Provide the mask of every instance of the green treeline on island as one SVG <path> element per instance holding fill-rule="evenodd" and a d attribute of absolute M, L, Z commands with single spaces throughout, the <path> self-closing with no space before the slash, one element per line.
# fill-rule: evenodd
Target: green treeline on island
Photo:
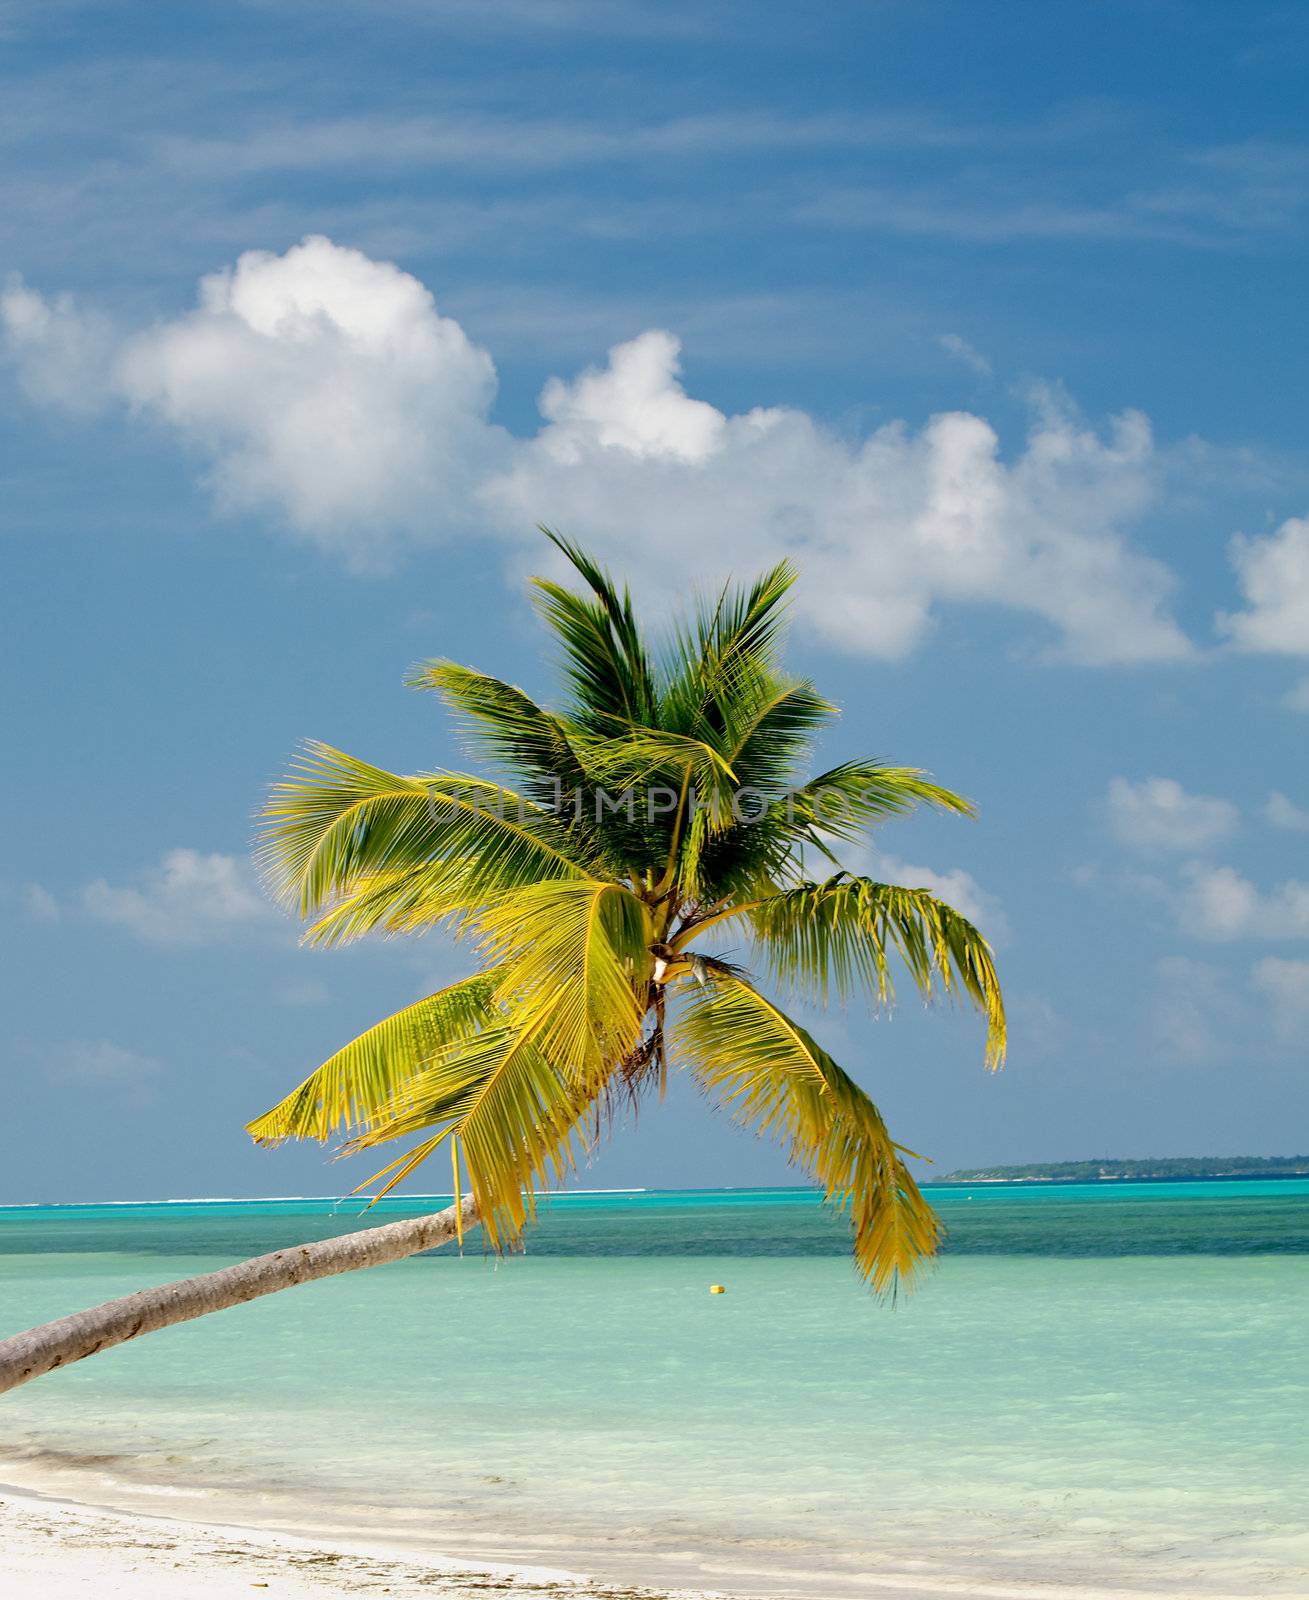
<path fill-rule="evenodd" d="M 1191 1157 L 1084 1160 L 956 1170 L 946 1175 L 943 1182 L 983 1181 L 1091 1181 L 1119 1179 L 1157 1179 L 1309 1176 L 1309 1155 L 1275 1157 Z"/>

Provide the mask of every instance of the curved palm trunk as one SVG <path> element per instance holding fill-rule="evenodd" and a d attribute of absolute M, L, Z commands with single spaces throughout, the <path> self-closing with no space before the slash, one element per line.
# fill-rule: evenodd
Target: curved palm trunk
<path fill-rule="evenodd" d="M 167 1327 L 306 1282 L 401 1259 L 441 1245 L 477 1222 L 476 1204 L 470 1196 L 458 1207 L 260 1256 L 207 1274 L 146 1289 L 0 1340 L 0 1393 L 147 1332 Z"/>

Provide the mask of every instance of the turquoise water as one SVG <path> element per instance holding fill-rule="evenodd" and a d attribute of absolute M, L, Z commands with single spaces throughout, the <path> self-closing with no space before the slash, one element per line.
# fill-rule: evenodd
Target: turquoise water
<path fill-rule="evenodd" d="M 803 1190 L 566 1196 L 547 1206 L 526 1256 L 495 1264 L 471 1247 L 306 1287 L 148 1338 L 37 1382 L 0 1400 L 0 1477 L 112 1504 L 290 1528 L 348 1530 L 461 1555 L 539 1561 L 626 1578 L 782 1595 L 1304 1595 L 1309 1593 L 1309 1181 L 1254 1182 L 933 1187 L 950 1232 L 946 1253 L 915 1296 L 891 1309 L 871 1300 L 848 1267 L 843 1226 Z M 0 1334 L 139 1287 L 380 1219 L 325 1201 L 288 1201 L 0 1209 Z M 427 1209 L 409 1199 L 380 1210 Z"/>

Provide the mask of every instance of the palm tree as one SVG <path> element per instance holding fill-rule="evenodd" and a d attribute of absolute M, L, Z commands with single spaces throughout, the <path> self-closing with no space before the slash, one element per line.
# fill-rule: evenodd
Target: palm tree
<path fill-rule="evenodd" d="M 664 1088 L 669 1070 L 686 1070 L 710 1103 L 775 1141 L 850 1219 L 855 1263 L 877 1292 L 894 1292 L 937 1248 L 940 1229 L 873 1102 L 804 1027 L 756 985 L 754 970 L 811 1002 L 865 990 L 878 1005 L 891 1002 L 893 955 L 922 994 L 962 994 L 985 1014 L 988 1064 L 999 1065 L 1006 1041 L 1002 999 L 989 947 L 974 925 L 926 889 L 885 884 L 841 869 L 833 849 L 921 803 L 969 815 L 971 804 L 914 769 L 854 760 L 806 778 L 812 740 L 836 712 L 809 680 L 784 674 L 780 662 L 785 600 L 796 574 L 783 562 L 746 589 L 728 588 L 656 652 L 638 630 L 630 596 L 575 544 L 547 534 L 584 581 L 585 593 L 535 578 L 536 603 L 562 651 L 568 702 L 549 711 L 506 682 L 445 660 L 421 663 L 409 682 L 440 694 L 498 776 L 437 771 L 401 777 L 314 742 L 265 805 L 260 861 L 274 893 L 309 922 L 308 941 L 321 945 L 445 926 L 474 951 L 476 972 L 377 1024 L 329 1059 L 248 1129 L 259 1144 L 344 1135 L 346 1153 L 415 1140 L 366 1184 L 385 1194 L 448 1144 L 456 1203 L 446 1211 L 282 1252 L 104 1306 L 0 1343 L 0 1389 L 145 1331 L 302 1281 L 430 1249 L 477 1220 L 493 1250 L 513 1248 L 533 1215 L 537 1191 L 563 1179 L 616 1111 Z M 745 945 L 751 969 L 725 957 Z"/>

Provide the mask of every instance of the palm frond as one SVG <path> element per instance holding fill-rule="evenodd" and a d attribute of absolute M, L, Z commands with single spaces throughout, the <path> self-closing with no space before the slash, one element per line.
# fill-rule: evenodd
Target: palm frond
<path fill-rule="evenodd" d="M 594 1097 L 543 1054 L 537 1037 L 549 1018 L 539 1015 L 532 1026 L 510 1021 L 452 1044 L 402 1087 L 372 1126 L 344 1147 L 347 1155 L 419 1132 L 427 1135 L 420 1145 L 359 1186 L 364 1190 L 386 1178 L 375 1199 L 388 1192 L 449 1138 L 457 1139 L 488 1242 L 498 1251 L 515 1245 L 534 1210 L 535 1188 L 559 1182 L 574 1165 L 573 1139 Z"/>
<path fill-rule="evenodd" d="M 818 694 L 810 682 L 766 674 L 742 685 L 739 695 L 722 705 L 723 732 L 716 739 L 736 782 L 729 799 L 731 822 L 703 832 L 703 837 L 689 841 L 687 869 L 690 886 L 702 897 L 714 901 L 730 894 L 756 895 L 762 880 L 798 876 L 791 864 L 796 852 L 797 834 L 784 803 L 807 759 L 815 734 L 835 713 L 835 708 Z"/>
<path fill-rule="evenodd" d="M 440 883 L 452 894 L 493 893 L 546 877 L 584 876 L 590 869 L 584 841 L 571 834 L 554 817 L 503 786 L 472 776 L 444 772 L 402 778 L 322 744 L 310 743 L 287 779 L 275 786 L 263 811 L 263 831 L 256 857 L 273 892 L 310 918 L 365 886 L 427 873 L 434 895 Z"/>
<path fill-rule="evenodd" d="M 639 1045 L 648 992 L 647 931 L 641 902 L 619 885 L 564 880 L 546 881 L 505 896 L 475 919 L 483 955 L 494 960 L 497 981 L 489 999 L 496 1021 L 472 1037 L 454 1041 L 404 1082 L 347 1149 L 360 1150 L 419 1132 L 428 1136 L 418 1148 L 376 1176 L 387 1179 L 383 1194 L 410 1173 L 448 1137 L 457 1140 L 490 1242 L 498 1249 L 516 1241 L 533 1207 L 532 1188 L 559 1180 L 571 1168 L 573 1139 L 583 1119 L 607 1100 L 612 1080 Z"/>
<path fill-rule="evenodd" d="M 747 911 L 755 938 L 774 978 L 825 1000 L 831 988 L 843 997 L 863 986 L 883 1002 L 894 998 L 889 956 L 897 952 L 921 994 L 929 999 L 937 985 L 949 995 L 961 990 L 987 1021 L 986 1065 L 997 1068 L 1003 1061 L 1007 1036 L 1004 1005 L 990 947 L 974 924 L 926 889 L 902 887 L 842 873 L 820 883 L 808 883 L 765 898 Z"/>
<path fill-rule="evenodd" d="M 381 1110 L 444 1048 L 502 1020 L 493 996 L 504 975 L 494 969 L 473 975 L 420 1000 L 376 1024 L 326 1060 L 278 1104 L 246 1126 L 256 1143 L 273 1144 L 288 1138 L 326 1140 L 339 1130 L 362 1131 L 374 1126 Z"/>
<path fill-rule="evenodd" d="M 736 698 L 725 718 L 730 743 L 725 753 L 742 786 L 755 788 L 771 799 L 797 782 L 798 772 L 809 756 L 817 733 L 837 714 L 835 706 L 818 693 L 812 681 L 770 675 Z"/>
<path fill-rule="evenodd" d="M 523 789 L 536 802 L 560 799 L 559 791 L 570 789 L 585 781 L 583 767 L 570 741 L 570 728 L 564 719 L 536 704 L 524 691 L 497 678 L 447 660 L 435 659 L 416 664 L 405 680 L 410 687 L 434 690 L 464 723 L 476 748 L 528 780 Z"/>
<path fill-rule="evenodd" d="M 675 635 L 667 666 L 667 681 L 659 703 L 660 726 L 699 738 L 726 730 L 728 708 L 740 695 L 741 685 L 775 673 L 786 620 L 784 602 L 798 575 L 791 563 L 783 560 L 746 588 L 725 587 L 713 605 L 702 605 L 692 627 Z"/>
<path fill-rule="evenodd" d="M 417 1146 L 359 1186 L 367 1190 L 386 1179 L 373 1198 L 387 1194 L 450 1138 L 464 1159 L 485 1236 L 494 1251 L 516 1246 L 528 1221 L 536 1214 L 536 1190 L 562 1181 L 575 1165 L 574 1142 L 606 1084 L 587 1080 L 560 1062 L 550 1047 L 557 1014 L 568 1006 L 568 998 L 560 994 L 512 1014 L 505 1023 L 450 1046 L 400 1088 L 369 1129 L 346 1145 L 347 1156 L 416 1133 L 428 1134 Z"/>
<path fill-rule="evenodd" d="M 634 729 L 620 737 L 595 743 L 588 749 L 588 762 L 597 777 L 612 787 L 649 786 L 658 782 L 676 791 L 688 783 L 701 806 L 707 810 L 715 827 L 729 826 L 732 816 L 732 798 L 736 791 L 736 775 L 731 765 L 713 744 L 683 734 L 644 728 Z"/>
<path fill-rule="evenodd" d="M 621 885 L 572 880 L 545 881 L 505 896 L 479 913 L 476 922 L 480 958 L 497 966 L 504 975 L 495 996 L 533 1036 L 538 1049 L 591 1095 L 600 1092 L 613 1069 L 637 1044 L 648 1003 L 650 930 L 646 910 L 634 894 Z"/>
<path fill-rule="evenodd" d="M 595 599 L 578 595 L 549 579 L 534 578 L 538 608 L 564 647 L 567 674 L 578 700 L 577 719 L 600 736 L 612 735 L 628 725 L 651 725 L 655 719 L 656 692 L 654 672 L 635 620 L 630 594 L 626 589 L 620 595 L 609 576 L 580 548 L 548 528 L 541 529 L 585 580 Z"/>
<path fill-rule="evenodd" d="M 887 765 L 865 760 L 846 762 L 816 776 L 775 803 L 775 818 L 798 836 L 810 838 L 815 834 L 838 839 L 858 839 L 872 823 L 911 812 L 919 803 L 971 817 L 976 811 L 971 801 L 934 782 L 920 769 Z"/>
<path fill-rule="evenodd" d="M 725 1107 L 740 1124 L 783 1145 L 790 1161 L 822 1184 L 828 1200 L 850 1215 L 856 1266 L 879 1293 L 894 1292 L 936 1251 L 940 1228 L 902 1159 L 904 1152 L 891 1138 L 874 1104 L 806 1031 L 741 978 L 714 971 L 690 990 L 674 1036 L 674 1054 L 689 1068 L 709 1099 Z"/>

